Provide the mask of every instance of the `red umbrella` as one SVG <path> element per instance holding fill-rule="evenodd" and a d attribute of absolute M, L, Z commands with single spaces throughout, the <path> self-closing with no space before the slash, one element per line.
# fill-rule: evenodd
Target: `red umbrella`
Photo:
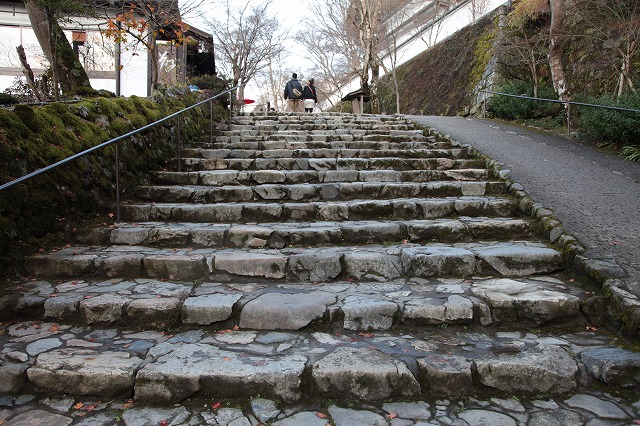
<path fill-rule="evenodd" d="M 247 99 L 242 100 L 244 101 L 244 104 L 250 104 L 255 102 L 255 100 Z"/>

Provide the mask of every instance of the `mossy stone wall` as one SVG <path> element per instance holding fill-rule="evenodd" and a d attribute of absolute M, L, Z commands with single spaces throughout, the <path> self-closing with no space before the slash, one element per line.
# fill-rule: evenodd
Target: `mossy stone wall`
<path fill-rule="evenodd" d="M 77 103 L 55 103 L 43 106 L 18 105 L 11 109 L 0 109 L 0 183 L 5 183 L 159 119 L 196 102 L 196 94 L 181 96 L 166 96 L 155 102 L 145 98 L 90 98 Z M 12 274 L 22 255 L 27 254 L 41 246 L 63 245 L 66 237 L 70 236 L 82 221 L 95 217 L 106 219 L 115 211 L 115 155 L 113 146 L 88 155 L 17 186 L 0 192 L 0 276 Z M 134 186 L 147 178 L 149 171 L 162 169 L 167 161 L 176 154 L 176 119 L 171 119 L 155 129 L 131 137 L 122 142 L 120 169 L 125 198 Z M 208 128 L 209 111 L 205 109 L 195 108 L 182 116 L 181 130 L 183 140 L 199 137 Z"/>

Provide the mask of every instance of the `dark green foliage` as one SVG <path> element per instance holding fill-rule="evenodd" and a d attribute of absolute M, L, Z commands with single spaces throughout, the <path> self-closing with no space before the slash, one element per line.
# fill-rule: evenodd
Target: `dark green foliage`
<path fill-rule="evenodd" d="M 489 100 L 487 109 L 494 117 L 510 120 L 521 120 L 546 117 L 560 117 L 563 113 L 563 104 L 540 101 L 497 95 L 493 95 Z M 521 80 L 515 80 L 506 83 L 495 91 L 499 92 L 516 95 L 528 96 L 533 97 L 533 83 Z M 548 99 L 556 99 L 557 97 L 551 88 L 542 86 L 538 90 L 538 97 Z"/>
<path fill-rule="evenodd" d="M 111 138 L 138 128 L 196 102 L 196 94 L 181 98 L 164 98 L 158 104 L 142 98 L 92 98 L 75 104 L 57 103 L 39 107 L 17 105 L 14 110 L 0 109 L 0 175 L 0 183 L 5 183 L 94 146 Z M 50 239 L 59 243 L 71 234 L 80 221 L 96 215 L 106 220 L 106 214 L 114 211 L 114 148 L 108 147 L 6 190 L 0 191 L 0 270 L 9 273 L 7 265 L 18 265 L 17 259 L 24 253 L 30 253 L 40 245 L 47 246 L 45 235 L 56 235 Z M 175 155 L 176 124 L 174 118 L 155 129 L 129 138 L 121 142 L 122 154 L 120 166 L 124 197 L 128 196 L 135 185 L 146 178 L 149 171 L 161 169 L 167 160 Z M 204 121 L 209 116 L 196 108 L 183 116 L 182 140 L 199 137 L 203 128 L 208 129 Z"/>
<path fill-rule="evenodd" d="M 591 135 L 602 142 L 612 143 L 626 146 L 631 145 L 637 145 L 640 140 L 640 112 L 629 112 L 617 111 L 609 109 L 588 107 L 579 107 L 580 118 L 580 122 L 583 128 Z M 586 101 L 593 104 L 614 106 L 633 109 L 640 110 L 640 94 L 636 93 L 622 96 L 618 98 L 610 95 L 605 95 L 588 98 Z"/>
<path fill-rule="evenodd" d="M 15 104 L 19 102 L 15 97 L 10 94 L 4 93 L 0 93 L 0 105 L 10 105 Z"/>

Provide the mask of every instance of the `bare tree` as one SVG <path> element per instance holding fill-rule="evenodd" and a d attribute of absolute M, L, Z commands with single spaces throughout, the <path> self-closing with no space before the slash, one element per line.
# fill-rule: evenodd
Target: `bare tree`
<path fill-rule="evenodd" d="M 314 19 L 309 19 L 304 28 L 296 34 L 296 41 L 304 46 L 316 66 L 312 71 L 315 76 L 317 90 L 320 95 L 324 92 L 332 93 L 335 97 L 325 96 L 333 108 L 335 105 L 332 98 L 336 97 L 340 99 L 343 95 L 342 90 L 347 83 L 359 75 L 361 51 L 358 41 L 353 31 L 347 32 L 348 13 L 349 1 L 341 0 L 327 0 L 323 2 L 313 2 L 308 13 Z M 343 104 L 339 103 L 340 109 Z"/>
<path fill-rule="evenodd" d="M 551 21 L 549 29 L 549 50 L 548 57 L 554 89 L 558 95 L 559 99 L 565 101 L 570 99 L 570 94 L 562 60 L 563 50 L 563 20 L 565 16 L 566 4 L 566 0 L 549 0 L 551 15 Z"/>
<path fill-rule="evenodd" d="M 213 18 L 206 21 L 216 39 L 216 53 L 219 57 L 219 65 L 231 79 L 234 85 L 242 85 L 237 94 L 238 99 L 244 99 L 244 86 L 269 64 L 269 61 L 273 60 L 284 52 L 284 43 L 288 33 L 280 30 L 278 19 L 269 13 L 270 0 L 266 0 L 257 6 L 250 6 L 250 2 L 246 1 L 239 5 L 228 0 L 224 1 L 224 15 L 220 19 Z"/>
<path fill-rule="evenodd" d="M 621 96 L 627 89 L 633 92 L 637 92 L 632 79 L 633 73 L 633 59 L 640 50 L 640 3 L 636 0 L 578 0 L 574 6 L 576 11 L 585 22 L 585 35 L 593 40 L 596 44 L 609 46 L 617 54 L 608 58 L 613 68 L 619 73 L 617 89 L 617 95 Z"/>
<path fill-rule="evenodd" d="M 508 16 L 506 25 L 502 29 L 502 39 L 507 48 L 506 56 L 510 66 L 524 64 L 529 71 L 533 85 L 533 96 L 538 98 L 539 78 L 539 68 L 542 64 L 547 63 L 548 34 L 540 31 L 540 27 L 546 24 L 549 11 L 549 5 L 546 0 L 536 0 L 518 3 Z"/>
<path fill-rule="evenodd" d="M 269 103 L 269 105 L 279 111 L 283 111 L 285 107 L 283 96 L 283 88 L 290 77 L 284 66 L 284 59 L 281 54 L 269 59 L 266 66 L 263 71 L 257 74 L 256 78 L 260 88 L 260 102 L 265 104 Z"/>
<path fill-rule="evenodd" d="M 380 112 L 380 105 L 377 90 L 378 90 L 380 66 L 379 56 L 380 40 L 382 24 L 382 0 L 353 0 L 348 10 L 348 24 L 357 30 L 359 43 L 362 50 L 361 66 L 359 71 L 361 87 L 370 97 L 372 112 L 376 114 Z"/>
<path fill-rule="evenodd" d="M 488 4 L 488 0 L 470 0 L 469 5 L 469 9 L 471 13 L 473 21 L 475 21 L 485 13 Z"/>

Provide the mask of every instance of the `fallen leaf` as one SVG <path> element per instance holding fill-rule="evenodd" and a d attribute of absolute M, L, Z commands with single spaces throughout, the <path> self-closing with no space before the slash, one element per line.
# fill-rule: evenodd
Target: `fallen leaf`
<path fill-rule="evenodd" d="M 327 419 L 328 417 L 327 415 L 321 412 L 316 412 L 315 415 L 320 418 L 323 419 Z"/>
<path fill-rule="evenodd" d="M 229 361 L 233 359 L 230 357 L 225 357 L 224 356 L 223 361 Z"/>
<path fill-rule="evenodd" d="M 55 332 L 59 331 L 59 326 L 57 325 L 52 325 L 49 329 L 50 332 Z"/>
<path fill-rule="evenodd" d="M 240 329 L 239 325 L 235 325 L 233 328 L 234 331 L 238 331 Z"/>
<path fill-rule="evenodd" d="M 392 412 L 388 414 L 387 413 L 386 418 L 389 420 L 396 418 L 399 415 L 395 412 Z"/>
<path fill-rule="evenodd" d="M 166 420 L 161 420 L 159 424 L 159 426 L 168 426 L 169 424 L 170 423 Z"/>
<path fill-rule="evenodd" d="M 357 333 L 361 336 L 367 338 L 371 338 L 375 336 L 375 334 L 373 333 L 369 333 L 359 332 L 361 333 Z"/>
<path fill-rule="evenodd" d="M 110 218 L 113 218 L 115 216 L 114 213 L 109 213 L 106 215 Z"/>
<path fill-rule="evenodd" d="M 90 412 L 94 410 L 96 408 L 94 404 L 90 405 L 86 407 L 86 411 Z"/>
<path fill-rule="evenodd" d="M 219 402 L 212 404 L 210 408 L 212 409 L 210 410 L 215 410 L 219 408 L 220 408 L 221 404 L 222 403 Z"/>
<path fill-rule="evenodd" d="M 592 326 L 588 326 L 585 328 L 589 331 L 596 331 L 599 329 L 596 327 Z"/>
<path fill-rule="evenodd" d="M 83 402 L 79 402 L 74 405 L 73 404 L 73 409 L 78 410 L 82 409 L 84 405 L 84 403 Z"/>

